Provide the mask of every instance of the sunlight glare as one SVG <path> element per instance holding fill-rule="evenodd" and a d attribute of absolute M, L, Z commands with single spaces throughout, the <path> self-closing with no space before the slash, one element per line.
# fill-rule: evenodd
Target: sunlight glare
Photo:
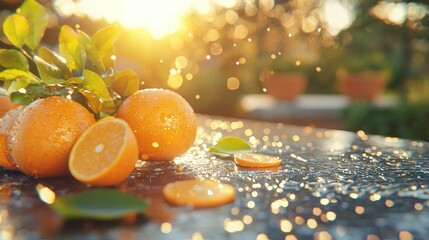
<path fill-rule="evenodd" d="M 163 0 L 153 1 L 131 0 L 104 0 L 101 7 L 100 1 L 92 0 L 80 0 L 76 1 L 70 0 L 55 0 L 54 6 L 58 13 L 64 16 L 69 16 L 73 14 L 80 17 L 87 16 L 92 19 L 104 19 L 110 23 L 117 22 L 121 23 L 125 28 L 145 28 L 155 39 L 159 39 L 165 36 L 173 33 L 179 30 L 183 26 L 182 18 L 193 11 L 196 11 L 201 14 L 207 14 L 213 9 L 213 5 L 217 4 L 230 7 L 237 5 L 237 0 L 219 0 L 215 1 L 207 0 Z"/>
<path fill-rule="evenodd" d="M 353 8 L 353 4 L 348 0 L 346 5 L 346 3 L 339 2 L 338 0 L 328 0 L 324 2 L 323 12 L 324 10 L 324 16 L 327 22 L 328 26 L 328 31 L 335 37 L 340 31 L 349 27 L 352 23 L 354 19 L 351 9 Z"/>
<path fill-rule="evenodd" d="M 381 19 L 390 24 L 401 25 L 407 18 L 412 21 L 418 21 L 425 17 L 429 12 L 429 8 L 424 6 L 423 4 L 413 3 L 398 3 L 382 1 L 374 7 L 371 12 L 376 17 Z"/>

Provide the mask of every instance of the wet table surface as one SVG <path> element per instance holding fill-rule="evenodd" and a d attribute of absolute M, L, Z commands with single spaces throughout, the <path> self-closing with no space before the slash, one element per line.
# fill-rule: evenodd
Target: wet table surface
<path fill-rule="evenodd" d="M 380 239 L 426 239 L 429 234 L 429 143 L 378 136 L 368 136 L 361 132 L 356 133 L 307 127 L 298 127 L 272 123 L 198 115 L 199 126 L 197 139 L 193 147 L 184 155 L 168 162 L 139 162 L 131 176 L 117 187 L 121 190 L 138 197 L 149 199 L 151 203 L 145 214 L 137 218 L 108 221 L 83 220 L 65 221 L 38 198 L 35 188 L 38 183 L 51 189 L 59 196 L 83 191 L 89 188 L 71 178 L 35 179 L 16 172 L 0 169 L 0 239 L 196 239 Z M 197 209 L 171 206 L 164 201 L 161 194 L 162 187 L 169 182 L 191 178 L 214 179 L 233 185 L 237 194 L 235 201 L 230 204 L 208 209 Z M 282 162 L 279 168 L 255 169 L 238 167 L 231 159 L 219 158 L 208 153 L 207 149 L 222 137 L 233 135 L 249 141 L 257 152 L 281 156 Z"/>

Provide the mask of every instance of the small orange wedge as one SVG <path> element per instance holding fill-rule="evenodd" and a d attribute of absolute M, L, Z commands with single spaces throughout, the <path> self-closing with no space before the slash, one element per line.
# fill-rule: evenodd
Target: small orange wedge
<path fill-rule="evenodd" d="M 113 118 L 97 122 L 85 131 L 76 142 L 71 151 L 69 161 L 69 169 L 73 177 L 82 182 L 95 186 L 108 186 L 115 185 L 123 181 L 131 174 L 138 159 L 138 148 L 136 139 L 131 129 L 125 121 L 117 118 Z"/>
<path fill-rule="evenodd" d="M 176 205 L 180 205 L 193 206 L 197 208 L 213 207 L 218 206 L 229 203 L 233 201 L 235 197 L 235 192 L 234 188 L 230 185 L 211 180 L 202 180 L 192 179 L 190 180 L 179 181 L 167 184 L 163 189 L 163 194 L 166 201 L 172 204 Z"/>
<path fill-rule="evenodd" d="M 234 155 L 234 160 L 237 165 L 244 167 L 252 167 L 256 168 L 267 167 L 271 167 L 280 166 L 282 160 L 278 157 L 263 154 L 253 153 L 237 153 L 235 154 Z"/>

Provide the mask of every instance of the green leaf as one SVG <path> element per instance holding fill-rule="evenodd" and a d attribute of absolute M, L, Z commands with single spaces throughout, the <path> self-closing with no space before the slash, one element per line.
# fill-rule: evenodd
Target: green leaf
<path fill-rule="evenodd" d="M 29 66 L 28 61 L 24 55 L 20 52 L 16 50 L 10 49 L 0 49 L 0 66 L 1 66 L 7 69 L 16 69 L 20 70 L 27 71 L 29 70 Z"/>
<path fill-rule="evenodd" d="M 80 91 L 80 93 L 85 97 L 87 106 L 95 113 L 97 113 L 101 111 L 102 107 L 102 103 L 99 98 L 99 97 L 95 95 L 91 92 L 86 90 Z"/>
<path fill-rule="evenodd" d="M 13 103 L 25 106 L 31 103 L 34 100 L 31 97 L 24 93 L 16 92 L 12 92 L 10 96 L 11 100 Z"/>
<path fill-rule="evenodd" d="M 38 83 L 42 80 L 39 79 L 34 75 L 30 72 L 24 71 L 17 69 L 7 69 L 1 72 L 0 73 L 0 81 L 11 81 L 21 79 L 26 79 L 31 83 Z"/>
<path fill-rule="evenodd" d="M 19 13 L 27 18 L 29 25 L 30 29 L 26 44 L 30 49 L 36 48 L 43 37 L 45 31 L 47 27 L 49 20 L 49 16 L 47 12 L 43 6 L 34 0 L 27 0 L 20 6 L 21 12 Z"/>
<path fill-rule="evenodd" d="M 209 150 L 210 152 L 224 154 L 233 154 L 243 152 L 250 152 L 252 149 L 249 143 L 242 139 L 237 137 L 231 136 L 227 136 L 222 138 L 218 141 L 216 145 L 212 146 Z"/>
<path fill-rule="evenodd" d="M 113 56 L 115 51 L 114 47 L 110 48 L 111 49 L 106 50 L 105 54 L 100 57 L 102 57 L 102 61 L 106 69 L 106 70 L 110 68 L 114 69 L 115 60 L 112 59 L 112 54 Z"/>
<path fill-rule="evenodd" d="M 111 58 L 115 51 L 114 50 L 114 45 L 119 38 L 121 34 L 121 28 L 117 25 L 112 25 L 99 30 L 92 36 L 91 41 L 93 45 L 94 45 L 100 56 L 106 69 L 111 68 L 113 68 L 114 64 L 114 60 Z"/>
<path fill-rule="evenodd" d="M 71 75 L 66 65 L 50 50 L 44 47 L 39 47 L 37 50 L 37 55 L 34 56 L 34 60 L 38 69 L 41 80 L 47 84 L 60 84 L 65 82 Z"/>
<path fill-rule="evenodd" d="M 139 86 L 140 82 L 139 78 L 135 72 L 129 69 L 119 72 L 115 73 L 115 78 L 111 86 L 113 90 L 121 96 L 124 97 L 128 96 L 134 93 L 139 90 Z"/>
<path fill-rule="evenodd" d="M 91 41 L 97 50 L 102 56 L 110 52 L 110 50 L 114 45 L 121 35 L 121 28 L 117 25 L 113 25 L 105 27 L 99 30 L 92 36 Z"/>
<path fill-rule="evenodd" d="M 118 106 L 115 103 L 115 101 L 105 101 L 102 103 L 102 107 L 101 111 L 106 114 L 111 115 L 113 115 L 116 111 Z"/>
<path fill-rule="evenodd" d="M 25 17 L 18 14 L 12 14 L 6 18 L 3 24 L 3 31 L 6 36 L 11 43 L 16 47 L 21 48 L 27 42 L 29 35 L 30 31 L 30 27 L 28 22 L 26 18 Z"/>
<path fill-rule="evenodd" d="M 84 45 L 87 56 L 86 57 L 85 68 L 89 69 L 99 74 L 102 74 L 106 72 L 105 67 L 101 57 L 94 45 L 92 43 L 90 39 L 84 32 L 80 31 L 78 31 L 79 38 L 82 44 Z"/>
<path fill-rule="evenodd" d="M 147 206 L 147 201 L 132 196 L 115 189 L 103 189 L 94 189 L 83 192 L 79 194 L 57 197 L 54 202 L 50 205 L 54 210 L 66 219 L 79 219 L 83 218 L 88 219 L 106 220 L 117 219 L 132 214 L 143 213 Z"/>
<path fill-rule="evenodd" d="M 101 77 L 96 73 L 92 71 L 85 69 L 83 72 L 84 80 L 83 84 L 85 89 L 90 91 L 97 96 L 103 99 L 104 100 L 110 100 L 110 95 L 105 83 Z"/>
<path fill-rule="evenodd" d="M 83 70 L 85 62 L 86 55 L 85 48 L 78 35 L 72 28 L 64 24 L 61 28 L 59 38 L 59 47 L 60 55 L 66 59 L 66 64 L 70 69 L 75 70 Z"/>
<path fill-rule="evenodd" d="M 78 85 L 83 83 L 83 77 L 72 77 L 68 79 L 63 83 L 69 85 L 74 84 Z"/>
<path fill-rule="evenodd" d="M 18 92 L 20 89 L 24 89 L 31 84 L 31 83 L 28 78 L 19 78 L 14 81 L 10 82 L 10 83 L 7 89 L 10 93 Z"/>

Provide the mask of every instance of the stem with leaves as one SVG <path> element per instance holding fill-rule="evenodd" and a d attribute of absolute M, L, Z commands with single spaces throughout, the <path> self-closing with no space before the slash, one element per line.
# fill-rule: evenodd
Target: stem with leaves
<path fill-rule="evenodd" d="M 3 83 L 4 87 L 9 93 L 12 101 L 18 104 L 26 105 L 38 99 L 56 95 L 70 98 L 80 103 L 91 111 L 97 117 L 103 114 L 112 115 L 123 100 L 128 96 L 139 90 L 140 82 L 136 73 L 129 69 L 122 71 L 116 71 L 114 67 L 115 62 L 113 56 L 115 52 L 114 45 L 121 34 L 121 28 L 117 25 L 109 26 L 99 30 L 91 37 L 79 30 L 74 29 L 66 25 L 61 27 L 58 39 L 58 53 L 41 45 L 41 40 L 46 30 L 49 17 L 44 7 L 34 0 L 25 0 L 17 12 L 8 16 L 3 23 L 3 30 L 9 43 L 6 48 L 0 47 L 0 79 Z"/>

